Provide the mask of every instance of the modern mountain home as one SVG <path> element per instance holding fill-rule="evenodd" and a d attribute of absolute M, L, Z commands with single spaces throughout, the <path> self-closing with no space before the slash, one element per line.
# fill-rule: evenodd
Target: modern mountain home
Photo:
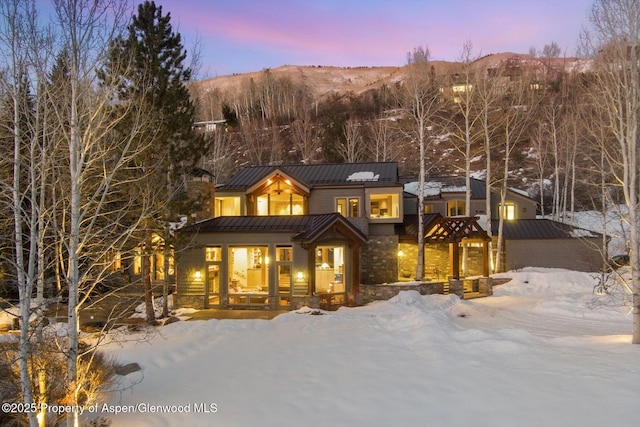
<path fill-rule="evenodd" d="M 400 289 L 398 282 L 415 280 L 417 253 L 417 198 L 410 193 L 411 184 L 402 184 L 396 162 L 380 163 L 292 165 L 247 167 L 239 171 L 225 184 L 215 188 L 213 216 L 182 229 L 180 233 L 187 245 L 177 253 L 176 304 L 181 307 L 206 308 L 210 307 L 231 308 L 294 309 L 304 306 L 328 308 L 361 303 L 368 287 L 373 286 Z M 455 179 L 431 182 L 425 198 L 425 274 L 420 282 L 438 284 L 433 292 L 442 292 L 444 282 L 455 286 L 467 276 L 487 277 L 489 270 L 489 238 L 478 218 L 484 214 L 484 182 L 472 181 L 472 217 L 464 217 L 464 188 Z M 513 222 L 535 220 L 536 203 L 531 199 L 515 191 L 510 193 L 502 211 Z M 490 294 L 489 280 L 476 280 L 464 291 Z"/>

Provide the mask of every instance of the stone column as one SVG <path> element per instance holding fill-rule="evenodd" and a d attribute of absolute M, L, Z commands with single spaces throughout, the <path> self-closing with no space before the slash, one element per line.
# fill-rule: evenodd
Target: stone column
<path fill-rule="evenodd" d="M 464 298 L 464 290 L 463 281 L 458 279 L 451 278 L 450 280 L 449 278 L 449 292 L 458 296 L 462 299 Z"/>

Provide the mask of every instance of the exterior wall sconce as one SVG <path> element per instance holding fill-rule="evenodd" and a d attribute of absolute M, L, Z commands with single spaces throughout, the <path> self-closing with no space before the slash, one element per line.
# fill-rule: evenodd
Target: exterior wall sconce
<path fill-rule="evenodd" d="M 202 274 L 200 270 L 196 270 L 194 274 L 194 278 L 196 281 L 200 281 L 202 278 Z"/>
<path fill-rule="evenodd" d="M 304 280 L 304 272 L 302 271 L 298 271 L 296 274 L 296 281 L 300 282 Z"/>
<path fill-rule="evenodd" d="M 399 251 L 397 253 L 398 257 L 403 257 L 404 255 L 404 254 L 402 250 L 398 250 Z"/>

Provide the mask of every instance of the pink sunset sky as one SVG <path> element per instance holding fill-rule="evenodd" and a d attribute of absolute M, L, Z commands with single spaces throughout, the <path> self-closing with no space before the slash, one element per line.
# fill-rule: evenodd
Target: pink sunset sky
<path fill-rule="evenodd" d="M 418 46 L 429 46 L 434 60 L 454 60 L 459 57 L 464 43 L 470 40 L 477 55 L 504 52 L 528 53 L 530 46 L 539 49 L 554 40 L 568 57 L 575 55 L 579 34 L 594 0 L 157 0 L 155 4 L 163 6 L 163 13 L 170 12 L 174 29 L 181 33 L 188 51 L 192 51 L 194 39 L 199 38 L 202 55 L 200 78 L 254 71 L 286 65 L 363 66 L 402 66 L 406 61 L 407 52 Z"/>

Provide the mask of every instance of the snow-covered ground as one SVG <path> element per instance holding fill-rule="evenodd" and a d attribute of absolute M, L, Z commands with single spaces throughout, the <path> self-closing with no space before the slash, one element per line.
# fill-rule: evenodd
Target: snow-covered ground
<path fill-rule="evenodd" d="M 109 344 L 104 348 L 122 363 L 138 362 L 143 370 L 121 378 L 122 391 L 112 395 L 109 410 L 134 410 L 128 413 L 100 412 L 116 426 L 497 426 L 639 426 L 640 414 L 640 346 L 630 344 L 631 316 L 621 304 L 620 294 L 603 297 L 594 304 L 594 276 L 563 270 L 527 269 L 519 272 L 502 274 L 514 280 L 496 288 L 494 297 L 463 301 L 454 296 L 424 296 L 408 291 L 388 301 L 313 316 L 310 309 L 284 314 L 272 320 L 230 320 L 184 321 L 157 328 L 155 334 L 128 335 L 124 341 Z"/>

